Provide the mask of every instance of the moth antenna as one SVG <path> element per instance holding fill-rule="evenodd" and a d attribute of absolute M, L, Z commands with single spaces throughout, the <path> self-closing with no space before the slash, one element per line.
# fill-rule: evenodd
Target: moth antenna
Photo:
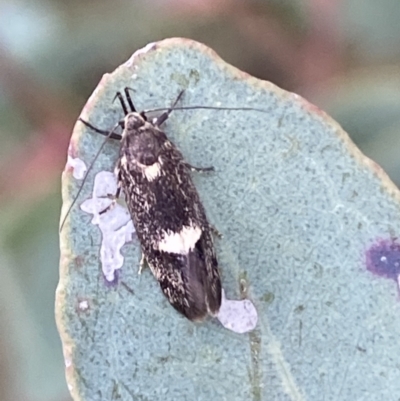
<path fill-rule="evenodd" d="M 59 231 L 61 233 L 62 230 L 66 220 L 77 200 L 81 192 L 89 174 L 95 162 L 100 154 L 106 143 L 108 139 L 112 138 L 115 134 L 115 130 L 121 125 L 121 121 L 119 121 L 108 134 L 106 138 L 104 140 L 96 154 L 93 160 L 90 164 L 84 176 L 81 184 L 76 195 L 68 209 L 61 223 Z M 83 120 L 79 119 L 81 121 L 91 128 L 92 128 L 91 125 L 90 125 Z M 102 130 L 100 130 L 95 131 L 98 132 Z"/>
<path fill-rule="evenodd" d="M 167 113 L 165 119 L 157 125 L 161 125 L 166 120 L 170 113 L 174 110 L 183 110 L 204 109 L 215 110 L 248 111 L 256 111 L 266 113 L 269 111 L 260 108 L 246 107 L 228 107 L 206 106 L 184 106 L 176 107 L 176 105 L 179 101 L 185 91 L 183 88 L 179 93 L 176 99 L 171 107 L 167 108 L 157 108 L 140 111 L 140 115 L 145 118 L 146 118 L 145 114 L 153 112 L 165 111 Z M 136 108 L 135 108 L 131 97 L 130 92 L 134 92 L 134 89 L 129 87 L 125 87 L 124 92 L 128 103 L 132 111 L 132 112 L 136 112 Z M 114 101 L 116 97 L 118 97 L 124 110 L 125 116 L 127 113 L 127 109 L 121 92 L 117 92 Z"/>
<path fill-rule="evenodd" d="M 264 113 L 268 113 L 268 110 L 259 108 L 247 107 L 227 107 L 207 106 L 181 106 L 177 107 L 173 107 L 174 112 L 176 110 L 187 110 L 202 109 L 215 110 L 248 111 L 256 111 Z M 171 110 L 172 112 L 171 108 L 154 108 L 156 109 L 150 109 L 143 111 L 143 113 L 147 113 L 163 111 L 166 110 L 166 111 Z"/>

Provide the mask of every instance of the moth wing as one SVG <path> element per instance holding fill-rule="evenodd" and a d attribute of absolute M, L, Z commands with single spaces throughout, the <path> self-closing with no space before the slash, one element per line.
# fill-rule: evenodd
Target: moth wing
<path fill-rule="evenodd" d="M 221 304 L 221 286 L 216 257 L 208 251 L 206 238 L 207 234 L 203 233 L 193 249 L 186 254 L 176 254 L 165 252 L 158 252 L 155 257 L 148 260 L 150 267 L 158 281 L 163 292 L 173 307 L 189 319 L 193 321 L 201 321 L 208 315 L 217 315 Z"/>
<path fill-rule="evenodd" d="M 204 285 L 206 293 L 208 312 L 214 317 L 219 311 L 221 304 L 222 291 L 217 259 L 215 253 L 212 235 L 210 229 L 206 229 L 202 234 L 198 242 L 200 250 L 205 257 L 205 269 L 203 265 L 203 275 L 205 272 L 205 280 Z"/>

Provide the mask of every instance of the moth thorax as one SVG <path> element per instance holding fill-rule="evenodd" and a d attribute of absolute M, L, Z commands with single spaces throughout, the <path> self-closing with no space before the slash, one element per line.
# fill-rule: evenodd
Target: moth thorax
<path fill-rule="evenodd" d="M 124 153 L 132 160 L 136 160 L 140 165 L 149 166 L 155 163 L 157 163 L 161 149 L 159 140 L 154 133 L 154 129 L 147 129 L 147 127 L 142 127 L 142 128 L 131 130 L 127 130 L 124 140 Z"/>

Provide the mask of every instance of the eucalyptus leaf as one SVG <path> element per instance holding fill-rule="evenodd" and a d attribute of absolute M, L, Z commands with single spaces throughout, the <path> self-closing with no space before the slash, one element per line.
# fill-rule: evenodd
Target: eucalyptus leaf
<path fill-rule="evenodd" d="M 129 86 L 137 111 L 171 106 L 181 89 L 185 91 L 179 106 L 247 107 L 242 110 L 187 109 L 174 111 L 164 125 L 165 132 L 192 165 L 215 167 L 215 173 L 193 177 L 210 220 L 224 236 L 216 242 L 224 289 L 228 299 L 246 298 L 254 304 L 258 314 L 258 324 L 252 332 L 241 334 L 227 330 L 215 318 L 196 325 L 176 312 L 167 302 L 149 269 L 138 276 L 140 249 L 134 234 L 122 248 L 123 266 L 117 270 L 113 281 L 105 280 L 100 254 L 102 235 L 91 215 L 80 208 L 92 197 L 94 180 L 99 172 L 112 171 L 118 155 L 118 141 L 109 140 L 91 170 L 61 232 L 61 262 L 56 304 L 57 321 L 64 348 L 67 382 L 75 400 L 313 400 L 397 400 L 400 389 L 397 358 L 400 348 L 396 339 L 400 329 L 397 284 L 380 276 L 397 280 L 397 237 L 400 231 L 399 192 L 380 167 L 363 155 L 335 121 L 299 96 L 283 91 L 270 83 L 258 80 L 225 63 L 211 49 L 187 39 L 169 39 L 145 47 L 111 74 L 105 75 L 82 111 L 81 118 L 104 130 L 110 130 L 123 116 L 121 106 L 113 100 L 117 92 Z M 77 121 L 68 154 L 89 166 L 105 138 Z M 63 174 L 63 218 L 82 184 L 81 171 L 75 179 L 73 168 L 69 164 Z"/>

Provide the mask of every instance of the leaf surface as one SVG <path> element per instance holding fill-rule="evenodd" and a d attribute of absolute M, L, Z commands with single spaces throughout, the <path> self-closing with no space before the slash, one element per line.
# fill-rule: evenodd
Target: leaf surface
<path fill-rule="evenodd" d="M 400 307 L 397 289 L 397 237 L 400 233 L 399 192 L 380 167 L 360 153 L 338 124 L 323 112 L 297 95 L 283 91 L 270 83 L 258 80 L 225 63 L 208 47 L 186 39 L 170 39 L 147 46 L 112 73 L 105 75 L 83 109 L 81 117 L 100 128 L 110 130 L 123 116 L 120 105 L 113 100 L 117 91 L 130 87 L 137 111 L 170 106 L 180 91 L 185 90 L 181 106 L 255 107 L 262 110 L 175 110 L 164 125 L 165 131 L 190 163 L 197 166 L 215 166 L 215 173 L 193 176 L 210 220 L 224 236 L 216 241 L 223 286 L 229 299 L 249 298 L 258 311 L 258 326 L 247 335 L 226 330 L 216 319 L 197 325 L 185 319 L 170 306 L 148 269 L 138 276 L 140 253 L 136 236 L 120 250 L 125 260 L 113 284 L 105 281 L 100 256 L 102 234 L 98 226 L 91 224 L 92 216 L 80 208 L 91 197 L 96 174 L 102 171 L 112 171 L 118 154 L 118 142 L 110 140 L 97 160 L 61 233 L 60 280 L 57 291 L 56 309 L 57 321 L 63 344 L 68 385 L 75 400 L 296 400 L 395 400 L 400 389 L 397 364 Z M 104 138 L 78 122 L 71 137 L 70 156 L 91 163 Z M 74 177 L 74 169 L 68 166 L 63 175 L 63 215 L 83 182 Z"/>

